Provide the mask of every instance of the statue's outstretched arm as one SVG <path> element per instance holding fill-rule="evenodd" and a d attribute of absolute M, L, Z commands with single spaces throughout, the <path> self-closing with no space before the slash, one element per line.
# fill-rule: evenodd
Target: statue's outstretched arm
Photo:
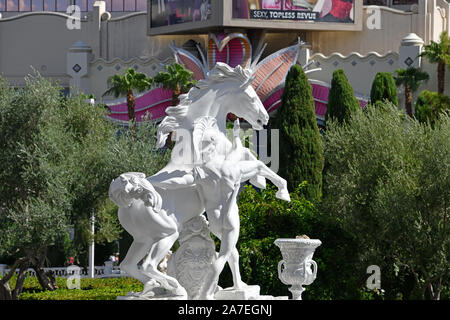
<path fill-rule="evenodd" d="M 187 174 L 181 177 L 174 177 L 161 181 L 157 181 L 151 180 L 151 183 L 155 186 L 166 189 L 174 190 L 176 189 L 188 187 L 193 186 L 195 185 L 194 180 L 194 178 L 192 174 Z"/>

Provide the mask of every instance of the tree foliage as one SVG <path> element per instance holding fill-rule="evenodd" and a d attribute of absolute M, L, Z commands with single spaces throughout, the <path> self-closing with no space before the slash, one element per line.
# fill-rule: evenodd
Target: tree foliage
<path fill-rule="evenodd" d="M 419 56 L 427 58 L 431 63 L 436 63 L 437 65 L 438 93 L 443 94 L 445 86 L 445 74 L 446 68 L 450 68 L 450 38 L 447 31 L 443 31 L 440 35 L 440 41 L 438 42 L 431 40 L 430 44 L 424 46 L 423 51 Z"/>
<path fill-rule="evenodd" d="M 378 101 L 382 102 L 386 100 L 391 101 L 394 105 L 398 105 L 397 87 L 394 78 L 392 74 L 388 72 L 378 72 L 375 77 L 371 87 L 370 96 L 370 100 L 373 105 Z"/>
<path fill-rule="evenodd" d="M 333 72 L 330 91 L 328 98 L 327 109 L 325 119 L 327 121 L 334 119 L 340 122 L 347 121 L 350 117 L 352 113 L 357 112 L 361 110 L 360 104 L 354 95 L 353 89 L 348 80 L 343 70 L 342 69 L 338 69 Z"/>
<path fill-rule="evenodd" d="M 330 123 L 325 134 L 325 154 L 330 165 L 324 178 L 324 211 L 338 218 L 344 228 L 359 241 L 363 249 L 361 253 L 361 261 L 367 266 L 375 264 L 382 268 L 382 276 L 406 270 L 416 278 L 416 287 L 422 290 L 416 297 L 426 297 L 438 299 L 443 285 L 449 278 L 448 266 L 450 255 L 449 219 L 450 179 L 449 172 L 450 162 L 450 116 L 444 115 L 435 123 L 434 128 L 428 124 L 422 124 L 414 119 L 402 116 L 394 105 L 387 105 L 383 108 L 368 107 L 367 112 L 353 115 L 347 125 L 340 125 L 336 122 Z"/>
<path fill-rule="evenodd" d="M 395 79 L 397 86 L 404 86 L 405 98 L 405 106 L 406 112 L 409 116 L 413 117 L 412 105 L 413 93 L 419 89 L 420 85 L 424 82 L 428 81 L 429 75 L 425 72 L 424 72 L 417 68 L 411 67 L 405 69 L 396 69 L 397 76 Z"/>
<path fill-rule="evenodd" d="M 321 197 L 323 160 L 323 147 L 316 120 L 315 111 L 315 106 L 312 94 L 312 88 L 302 68 L 298 65 L 294 65 L 290 70 L 286 78 L 285 86 L 282 97 L 282 104 L 277 110 L 276 116 L 274 120 L 274 127 L 280 130 L 279 152 L 280 156 L 280 168 L 278 174 L 287 180 L 289 189 L 293 190 L 304 181 L 307 181 L 307 185 L 303 191 L 307 199 L 312 201 Z"/>
<path fill-rule="evenodd" d="M 155 84 L 160 84 L 166 89 L 172 90 L 173 94 L 172 99 L 172 105 L 176 106 L 179 102 L 179 96 L 186 93 L 195 85 L 196 81 L 192 79 L 193 73 L 182 65 L 174 63 L 166 66 L 166 71 L 161 71 L 155 76 L 153 80 Z"/>
<path fill-rule="evenodd" d="M 418 95 L 415 106 L 415 117 L 421 122 L 430 122 L 432 125 L 439 118 L 441 113 L 445 112 L 446 113 L 450 113 L 450 98 L 442 94 L 425 90 Z"/>
<path fill-rule="evenodd" d="M 13 269 L 25 270 L 29 267 L 35 268 L 43 288 L 54 290 L 54 283 L 43 272 L 48 246 L 65 247 L 69 226 L 75 226 L 75 240 L 70 249 L 76 252 L 76 263 L 86 264 L 87 259 L 83 258 L 91 236 L 89 232 L 89 216 L 92 211 L 98 214 L 96 229 L 96 242 L 107 242 L 118 238 L 122 232 L 117 219 L 117 209 L 108 201 L 108 190 L 110 182 L 123 172 L 140 171 L 150 175 L 159 170 L 166 161 L 168 154 L 155 151 L 156 127 L 147 121 L 133 132 L 125 128 L 121 129 L 106 120 L 104 106 L 85 104 L 83 96 L 61 97 L 59 86 L 39 76 L 28 78 L 26 88 L 15 90 L 9 87 L 6 80 L 0 79 L 0 146 L 2 150 L 0 157 L 0 256 L 16 258 Z M 18 298 L 26 272 L 20 273 L 15 290 L 10 291 L 9 282 L 12 272 L 0 281 L 0 298 Z"/>
<path fill-rule="evenodd" d="M 144 74 L 137 72 L 134 68 L 130 68 L 126 70 L 124 75 L 117 74 L 112 76 L 108 78 L 108 90 L 102 95 L 112 95 L 116 98 L 122 96 L 126 96 L 127 101 L 128 117 L 131 122 L 131 127 L 134 131 L 136 119 L 135 112 L 135 100 L 134 91 L 141 92 L 150 89 L 153 83 L 153 80 Z"/>

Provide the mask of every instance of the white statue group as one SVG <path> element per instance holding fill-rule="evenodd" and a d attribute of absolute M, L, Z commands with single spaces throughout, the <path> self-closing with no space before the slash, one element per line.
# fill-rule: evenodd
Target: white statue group
<path fill-rule="evenodd" d="M 213 299 L 218 287 L 219 276 L 227 261 L 232 272 L 235 289 L 243 289 L 248 286 L 241 280 L 239 269 L 239 256 L 236 246 L 238 240 L 240 227 L 237 197 L 241 184 L 247 181 L 260 188 L 264 188 L 267 178 L 279 189 L 276 195 L 279 199 L 290 201 L 285 179 L 278 176 L 241 144 L 239 133 L 240 128 L 238 119 L 234 123 L 232 143 L 226 136 L 226 117 L 230 113 L 244 119 L 256 130 L 261 130 L 268 121 L 269 116 L 251 84 L 253 80 L 251 70 L 240 67 L 233 68 L 223 63 L 217 63 L 216 67 L 209 72 L 207 79 L 201 81 L 185 95 L 180 96 L 180 105 L 169 107 L 166 111 L 167 115 L 158 127 L 158 141 L 159 147 L 163 146 L 171 132 L 176 142 L 169 163 L 155 175 L 147 177 L 142 173 L 124 173 L 111 183 L 109 194 L 111 200 L 119 206 L 119 221 L 127 232 L 131 234 L 134 240 L 124 260 L 121 264 L 121 269 L 144 284 L 144 290 L 137 295 L 141 297 L 156 297 L 160 295 L 187 298 L 186 291 L 177 279 L 159 271 L 157 266 L 170 250 L 182 231 L 185 223 L 206 213 L 210 231 L 220 239 L 220 252 L 208 268 L 201 284 L 197 299 Z M 142 267 L 138 269 L 138 263 L 144 259 Z"/>

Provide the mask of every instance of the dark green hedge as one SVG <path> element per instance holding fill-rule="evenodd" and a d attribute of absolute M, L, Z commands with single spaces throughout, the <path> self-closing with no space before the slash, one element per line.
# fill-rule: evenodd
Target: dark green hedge
<path fill-rule="evenodd" d="M 282 258 L 280 250 L 273 242 L 278 238 L 294 238 L 298 235 L 305 235 L 322 240 L 322 244 L 316 251 L 314 258 L 318 265 L 318 276 L 314 283 L 307 287 L 303 295 L 304 300 L 331 299 L 360 299 L 364 282 L 367 277 L 364 270 L 355 270 L 357 256 L 355 253 L 358 249 L 355 241 L 337 226 L 336 222 L 331 219 L 325 214 L 320 213 L 316 206 L 298 194 L 306 185 L 302 184 L 296 191 L 291 193 L 291 202 L 288 203 L 275 198 L 276 189 L 270 186 L 265 190 L 260 192 L 248 185 L 239 195 L 239 205 L 241 221 L 241 229 L 238 250 L 240 254 L 240 265 L 242 278 L 248 285 L 260 285 L 262 294 L 278 296 L 291 296 L 287 286 L 278 279 L 277 268 L 278 263 Z M 221 275 L 219 284 L 223 287 L 232 286 L 231 273 L 227 267 Z"/>

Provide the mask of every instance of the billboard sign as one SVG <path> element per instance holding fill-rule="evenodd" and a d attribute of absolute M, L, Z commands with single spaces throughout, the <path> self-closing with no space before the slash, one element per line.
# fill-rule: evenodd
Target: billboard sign
<path fill-rule="evenodd" d="M 150 9 L 151 14 L 150 25 L 152 28 L 159 27 L 163 27 L 176 25 L 191 22 L 208 21 L 211 17 L 211 0 L 150 0 L 151 10 Z"/>
<path fill-rule="evenodd" d="M 232 15 L 233 19 L 265 20 L 288 21 L 330 22 L 335 23 L 354 23 L 354 4 L 355 0 L 233 0 L 233 4 Z"/>
<path fill-rule="evenodd" d="M 261 29 L 274 31 L 279 32 L 283 30 L 321 30 L 344 31 L 362 31 L 363 5 L 363 0 L 148 0 L 150 5 L 148 7 L 148 35 L 171 34 L 208 33 L 219 28 Z"/>

